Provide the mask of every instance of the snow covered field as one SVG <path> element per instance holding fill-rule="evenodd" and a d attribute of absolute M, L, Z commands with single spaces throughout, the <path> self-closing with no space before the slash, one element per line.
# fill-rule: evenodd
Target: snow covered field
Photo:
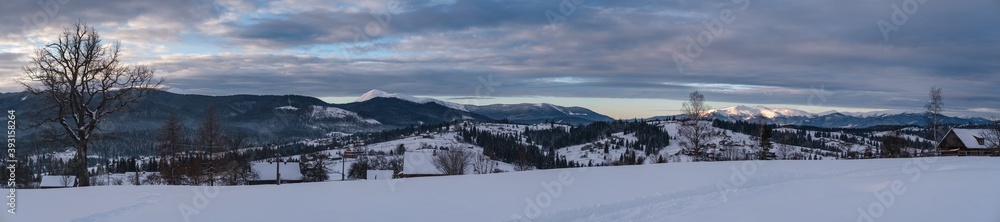
<path fill-rule="evenodd" d="M 518 172 L 498 174 L 406 179 L 228 187 L 148 186 L 119 186 L 17 191 L 17 215 L 2 214 L 0 221 L 461 221 L 769 221 L 971 221 L 1000 222 L 1000 158 L 978 157 L 943 157 L 938 158 L 818 161 L 792 161 L 675 163 L 635 166 L 565 169 Z"/>

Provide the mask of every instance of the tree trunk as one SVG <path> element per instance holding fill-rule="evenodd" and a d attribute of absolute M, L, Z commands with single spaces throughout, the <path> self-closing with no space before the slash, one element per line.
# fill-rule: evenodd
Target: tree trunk
<path fill-rule="evenodd" d="M 88 161 L 86 156 L 87 150 L 87 143 L 83 142 L 82 144 L 78 144 L 77 156 L 78 162 L 78 168 L 76 177 L 78 181 L 77 186 L 81 187 L 85 187 L 90 186 L 88 165 L 87 163 Z"/>

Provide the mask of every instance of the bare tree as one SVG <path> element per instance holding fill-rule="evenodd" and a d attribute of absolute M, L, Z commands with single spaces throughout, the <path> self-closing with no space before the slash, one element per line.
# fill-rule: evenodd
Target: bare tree
<path fill-rule="evenodd" d="M 514 170 L 517 171 L 523 171 L 530 170 L 534 167 L 530 164 L 527 158 L 527 148 L 523 147 L 520 147 L 518 151 L 518 157 L 516 161 L 514 163 Z"/>
<path fill-rule="evenodd" d="M 60 175 L 60 181 L 59 181 L 62 186 L 62 187 L 66 187 L 70 186 L 75 178 L 71 177 L 73 176 L 66 175 L 62 175 L 61 177 Z"/>
<path fill-rule="evenodd" d="M 447 151 L 439 152 L 434 158 L 432 162 L 433 165 L 442 172 L 448 175 L 460 175 L 465 174 L 467 168 L 473 160 L 473 153 L 459 149 L 451 149 Z"/>
<path fill-rule="evenodd" d="M 990 148 L 996 149 L 1000 149 L 1000 118 L 993 117 L 989 125 L 986 129 L 982 130 L 980 136 L 984 138 L 985 145 Z"/>
<path fill-rule="evenodd" d="M 906 145 L 906 139 L 902 138 L 902 133 L 898 130 L 892 130 L 884 135 L 882 138 L 882 148 L 881 153 L 882 157 L 899 158 L 903 150 Z"/>
<path fill-rule="evenodd" d="M 761 116 L 756 116 L 755 121 L 758 128 L 758 147 L 759 149 L 757 155 L 757 160 L 768 160 L 773 159 L 773 155 L 774 155 L 771 151 L 772 144 L 771 140 L 772 128 L 765 122 L 765 117 Z"/>
<path fill-rule="evenodd" d="M 486 155 L 476 155 L 473 160 L 472 164 L 474 171 L 478 174 L 488 174 L 494 172 L 498 163 L 492 160 Z"/>
<path fill-rule="evenodd" d="M 251 169 L 249 161 L 238 159 L 237 160 L 234 154 L 232 157 L 224 158 L 225 161 L 218 165 L 219 182 L 225 185 L 243 185 L 248 184 L 248 181 L 259 178 L 259 175 Z"/>
<path fill-rule="evenodd" d="M 938 137 L 940 130 L 941 121 L 940 117 L 943 110 L 943 99 L 941 93 L 941 89 L 935 86 L 930 89 L 929 95 L 930 99 L 925 106 L 926 110 L 927 126 L 928 130 L 931 131 L 933 143 L 935 148 L 937 147 L 940 140 Z"/>
<path fill-rule="evenodd" d="M 737 149 L 741 146 L 734 141 L 733 141 L 732 137 L 725 133 L 723 133 L 722 138 L 719 144 L 722 149 L 720 153 L 720 159 L 726 161 L 730 161 L 740 159 L 743 150 Z"/>
<path fill-rule="evenodd" d="M 185 143 L 185 138 L 183 134 L 183 126 L 176 114 L 177 113 L 171 113 L 157 138 L 156 148 L 160 158 L 160 174 L 164 183 L 171 185 L 179 185 L 184 171 L 184 165 L 180 163 L 178 155 L 182 150 Z"/>
<path fill-rule="evenodd" d="M 783 160 L 787 159 L 792 155 L 793 151 L 793 147 L 788 144 L 792 142 L 791 135 L 789 134 L 783 134 L 782 138 L 780 139 L 780 143 L 776 144 L 777 157 Z"/>
<path fill-rule="evenodd" d="M 682 108 L 686 119 L 678 129 L 679 145 L 690 152 L 694 155 L 694 161 L 698 161 L 702 158 L 702 153 L 708 143 L 714 138 L 714 134 L 711 129 L 711 123 L 709 111 L 710 107 L 704 104 L 704 96 L 700 93 L 696 91 L 689 95 L 689 101 L 682 104 Z"/>
<path fill-rule="evenodd" d="M 129 175 L 128 179 L 131 184 L 137 186 L 142 185 L 142 179 L 141 175 L 139 171 L 135 171 L 133 175 Z"/>
<path fill-rule="evenodd" d="M 205 110 L 204 119 L 198 130 L 198 134 L 197 143 L 206 156 L 206 172 L 208 185 L 214 186 L 217 174 L 223 169 L 221 162 L 217 156 L 221 154 L 222 149 L 225 144 L 225 138 L 223 134 L 220 120 L 215 110 L 214 106 L 210 106 Z"/>
<path fill-rule="evenodd" d="M 154 69 L 139 65 L 124 65 L 120 60 L 120 43 L 104 44 L 95 29 L 79 22 L 72 28 L 66 29 L 56 42 L 38 49 L 30 60 L 30 65 L 23 68 L 27 76 L 20 82 L 30 93 L 43 96 L 45 106 L 38 112 L 40 124 L 53 123 L 60 125 L 63 131 L 61 136 L 70 142 L 76 149 L 76 157 L 80 160 L 77 167 L 84 170 L 77 170 L 77 177 L 80 182 L 79 186 L 89 186 L 89 176 L 86 169 L 88 146 L 102 122 L 110 115 L 128 110 L 130 106 L 144 96 L 158 88 L 162 80 L 154 81 Z"/>

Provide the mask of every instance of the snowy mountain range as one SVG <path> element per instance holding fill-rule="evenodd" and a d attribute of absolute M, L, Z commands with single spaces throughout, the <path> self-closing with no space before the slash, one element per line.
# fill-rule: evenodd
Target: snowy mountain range
<path fill-rule="evenodd" d="M 762 116 L 768 118 L 791 117 L 807 117 L 817 115 L 805 111 L 793 109 L 781 108 L 769 108 L 762 106 L 751 106 L 739 105 L 730 107 L 710 110 L 710 112 L 720 116 L 731 117 L 739 117 L 747 119 L 757 116 Z"/>
<path fill-rule="evenodd" d="M 756 117 L 764 117 L 768 123 L 787 125 L 797 125 L 830 128 L 862 128 L 874 126 L 899 125 L 925 125 L 926 117 L 924 113 L 896 110 L 864 112 L 839 112 L 834 110 L 818 113 L 812 113 L 801 110 L 785 108 L 770 108 L 762 106 L 752 106 L 738 105 L 729 107 L 709 110 L 716 119 L 730 121 L 747 121 L 752 120 Z M 966 124 L 973 123 L 977 124 L 988 123 L 987 119 L 975 117 L 953 117 L 941 115 L 942 122 L 948 124 Z M 659 116 L 652 119 L 661 119 L 669 116 Z"/>

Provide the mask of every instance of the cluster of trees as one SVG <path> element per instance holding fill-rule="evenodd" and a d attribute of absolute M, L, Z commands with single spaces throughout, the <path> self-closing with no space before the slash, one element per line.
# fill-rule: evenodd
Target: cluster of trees
<path fill-rule="evenodd" d="M 328 165 L 330 158 L 328 154 L 322 153 L 314 153 L 312 154 L 307 154 L 303 155 L 303 158 L 300 163 L 300 170 L 303 176 L 303 181 L 308 182 L 316 182 L 325 181 L 329 179 L 329 170 Z"/>
<path fill-rule="evenodd" d="M 639 165 L 644 164 L 646 159 L 644 155 L 637 155 L 636 151 L 632 149 L 628 149 L 619 157 L 617 161 L 612 162 L 611 165 Z"/>
<path fill-rule="evenodd" d="M 351 179 L 367 179 L 367 170 L 392 170 L 396 176 L 403 170 L 403 159 L 398 157 L 379 155 L 373 156 L 364 156 L 358 157 L 357 161 L 351 164 L 346 176 Z"/>
<path fill-rule="evenodd" d="M 643 150 L 646 155 L 651 155 L 657 153 L 663 148 L 670 144 L 670 134 L 660 126 L 643 121 L 634 120 L 630 121 L 618 120 L 609 122 L 595 122 L 587 125 L 573 126 L 567 128 L 556 127 L 547 129 L 533 130 L 525 126 L 523 134 L 527 143 L 534 144 L 544 147 L 563 147 L 594 142 L 605 139 L 611 139 L 612 143 L 624 148 Z M 612 138 L 612 134 L 620 132 L 626 134 L 635 134 L 637 141 L 629 141 Z"/>
<path fill-rule="evenodd" d="M 354 137 L 363 141 L 368 144 L 372 144 L 400 139 L 400 138 L 427 132 L 438 132 L 447 131 L 453 123 L 443 122 L 445 123 L 432 124 L 428 124 L 416 126 L 412 126 L 376 132 L 358 134 Z"/>
<path fill-rule="evenodd" d="M 470 126 L 466 125 L 461 132 L 461 137 L 462 141 L 485 148 L 483 154 L 491 159 L 511 163 L 515 166 L 515 170 L 526 170 L 534 168 L 541 169 L 576 167 L 580 164 L 567 160 L 563 157 L 556 155 L 555 146 L 550 146 L 545 153 L 538 145 L 525 145 L 519 141 L 524 141 L 522 135 L 511 133 L 494 133 L 487 130 L 480 130 L 475 126 Z"/>
<path fill-rule="evenodd" d="M 173 185 L 215 185 L 219 183 L 226 185 L 234 185 L 247 184 L 249 180 L 257 177 L 250 169 L 250 160 L 244 155 L 237 153 L 223 151 L 240 149 L 246 146 L 246 137 L 239 134 L 228 133 L 222 128 L 219 116 L 215 112 L 212 107 L 205 110 L 204 119 L 194 135 L 188 134 L 176 114 L 171 114 L 157 138 L 156 148 L 158 155 L 158 165 L 163 183 Z"/>

